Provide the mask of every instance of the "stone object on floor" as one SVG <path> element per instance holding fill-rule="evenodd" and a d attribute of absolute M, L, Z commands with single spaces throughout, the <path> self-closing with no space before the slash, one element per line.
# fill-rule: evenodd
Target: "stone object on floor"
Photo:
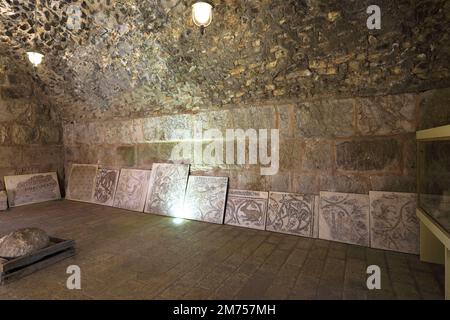
<path fill-rule="evenodd" d="M 5 258 L 15 258 L 23 256 L 34 252 L 48 246 L 49 242 L 49 237 L 46 232 L 40 229 L 36 228 L 24 228 L 12 232 L 0 238 L 0 257 Z"/>

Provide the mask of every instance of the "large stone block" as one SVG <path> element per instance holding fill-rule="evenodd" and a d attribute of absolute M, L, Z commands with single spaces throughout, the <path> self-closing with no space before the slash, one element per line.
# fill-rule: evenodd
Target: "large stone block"
<path fill-rule="evenodd" d="M 287 105 L 283 106 L 277 106 L 276 108 L 278 115 L 278 127 L 280 131 L 280 135 L 283 137 L 291 137 L 293 136 L 294 126 L 295 124 L 294 109 L 292 105 Z"/>
<path fill-rule="evenodd" d="M 65 147 L 65 162 L 76 163 L 90 163 L 99 164 L 105 166 L 120 166 L 119 161 L 119 157 L 117 154 L 115 145 L 80 145 L 78 146 L 73 146 Z"/>
<path fill-rule="evenodd" d="M 33 166 L 35 165 L 42 166 L 54 164 L 59 164 L 63 162 L 64 153 L 64 149 L 59 146 L 32 146 L 28 147 L 22 147 L 23 157 L 23 163 L 27 166 Z"/>
<path fill-rule="evenodd" d="M 269 186 L 269 190 L 279 192 L 290 192 L 291 190 L 291 176 L 288 174 L 278 174 L 274 175 L 268 176 Z"/>
<path fill-rule="evenodd" d="M 192 115 L 173 115 L 171 116 L 167 116 L 148 118 L 142 119 L 142 130 L 143 140 L 150 142 L 159 142 L 164 141 L 179 140 L 184 138 L 191 139 L 193 135 L 193 127 L 194 123 Z"/>
<path fill-rule="evenodd" d="M 17 147 L 14 147 L 0 146 L 0 167 L 4 167 L 5 168 L 10 167 L 14 167 L 22 161 L 22 152 L 21 148 Z"/>
<path fill-rule="evenodd" d="M 420 129 L 426 129 L 446 125 L 450 123 L 450 87 L 445 89 L 435 90 L 426 92 L 422 94 L 422 100 L 420 104 L 420 115 L 421 113 Z"/>
<path fill-rule="evenodd" d="M 32 109 L 31 104 L 28 102 L 23 100 L 9 99 L 5 99 L 0 97 L 0 122 L 10 122 L 22 119 L 27 112 Z"/>
<path fill-rule="evenodd" d="M 64 149 L 64 157 L 66 162 L 82 163 L 81 162 L 83 161 L 80 161 L 81 147 L 77 146 L 65 146 Z"/>
<path fill-rule="evenodd" d="M 301 168 L 302 155 L 305 154 L 304 150 L 304 146 L 302 141 L 297 139 L 282 139 L 279 144 L 279 171 L 300 170 Z"/>
<path fill-rule="evenodd" d="M 87 151 L 89 159 L 93 159 L 90 161 L 80 163 L 96 163 L 100 164 L 104 166 L 110 166 L 119 167 L 124 163 L 118 159 L 121 159 L 121 155 L 119 156 L 116 154 L 118 153 L 115 146 L 106 145 L 100 146 L 94 146 L 96 145 L 90 147 Z"/>
<path fill-rule="evenodd" d="M 341 142 L 336 142 L 336 161 L 337 169 L 349 171 L 372 171 L 376 170 L 381 171 L 398 171 L 402 154 L 402 149 L 400 144 L 396 139 L 390 138 L 385 139 L 369 140 L 357 140 Z"/>
<path fill-rule="evenodd" d="M 120 146 L 116 148 L 117 158 L 117 164 L 121 166 L 129 167 L 133 167 L 136 163 L 136 150 L 135 146 Z"/>
<path fill-rule="evenodd" d="M 138 165 L 141 166 L 147 166 L 151 168 L 151 165 L 156 162 L 160 161 L 159 150 L 159 144 L 157 143 L 149 143 L 145 144 L 138 144 L 137 147 L 137 153 Z"/>
<path fill-rule="evenodd" d="M 1 124 L 0 125 L 0 144 L 2 144 L 6 142 L 8 137 L 8 130 L 6 126 Z"/>
<path fill-rule="evenodd" d="M 227 129 L 234 129 L 233 118 L 233 113 L 235 112 L 240 113 L 242 109 L 238 109 L 236 110 L 226 110 L 206 112 L 201 113 L 196 115 L 192 117 L 192 124 L 197 126 L 201 124 L 203 130 L 218 129 L 224 136 Z"/>
<path fill-rule="evenodd" d="M 416 185 L 417 181 L 415 176 L 382 176 L 371 176 L 370 178 L 371 186 L 371 190 L 376 191 L 404 192 L 416 192 Z"/>
<path fill-rule="evenodd" d="M 0 87 L 0 95 L 3 97 L 11 99 L 29 99 L 33 94 L 33 90 L 32 86 L 25 84 L 31 80 L 29 79 L 24 79 L 24 83 L 18 84 L 17 82 L 13 85 L 2 87 Z"/>
<path fill-rule="evenodd" d="M 126 121 L 114 121 L 107 123 L 103 124 L 105 127 L 105 134 L 104 139 L 105 143 L 112 144 L 131 144 L 138 140 L 139 134 L 139 129 L 134 126 L 133 120 L 128 120 Z"/>
<path fill-rule="evenodd" d="M 347 193 L 366 194 L 370 191 L 369 183 L 367 178 L 356 175 L 325 175 L 319 177 L 319 187 L 321 191 L 325 191 Z"/>
<path fill-rule="evenodd" d="M 0 211 L 2 211 L 7 210 L 8 206 L 7 197 L 7 195 L 5 191 L 0 191 Z"/>
<path fill-rule="evenodd" d="M 131 131 L 132 135 L 132 139 L 131 139 L 133 143 L 144 143 L 145 141 L 144 135 L 143 128 L 144 119 L 140 118 L 142 119 L 134 119 L 133 118 Z"/>
<path fill-rule="evenodd" d="M 414 135 L 409 136 L 407 137 L 405 142 L 404 143 L 403 164 L 403 168 L 404 174 L 415 175 L 416 173 L 417 150 L 417 142 L 414 133 Z"/>
<path fill-rule="evenodd" d="M 39 137 L 39 129 L 34 127 L 23 125 L 16 124 L 12 126 L 12 142 L 15 144 L 22 145 L 29 144 L 33 144 L 37 142 Z"/>
<path fill-rule="evenodd" d="M 276 114 L 275 109 L 271 106 L 265 107 L 248 107 L 235 110 L 231 110 L 233 119 L 234 129 L 247 129 L 251 128 L 256 130 L 261 129 L 268 129 L 268 130 L 276 128 Z"/>
<path fill-rule="evenodd" d="M 87 144 L 91 143 L 92 139 L 91 132 L 90 133 L 88 124 L 82 123 L 77 123 L 73 124 L 73 143 L 76 144 Z"/>
<path fill-rule="evenodd" d="M 40 127 L 40 139 L 41 143 L 46 144 L 59 144 L 61 140 L 61 129 L 58 125 L 55 125 L 51 126 L 46 126 Z"/>
<path fill-rule="evenodd" d="M 165 116 L 157 118 L 158 124 L 156 137 L 158 141 L 176 141 L 188 137 L 188 138 L 192 137 L 194 124 L 192 120 L 192 116 L 182 114 L 184 115 L 179 115 Z"/>
<path fill-rule="evenodd" d="M 303 161 L 302 166 L 303 170 L 313 171 L 330 172 L 333 166 L 333 151 L 331 143 L 326 141 L 316 140 L 308 140 L 305 147 Z"/>
<path fill-rule="evenodd" d="M 114 143 L 114 141 L 110 142 L 109 139 L 107 139 L 109 123 L 107 122 L 91 122 L 86 124 L 86 128 L 85 139 L 83 142 L 91 145 L 107 143 Z M 119 140 L 118 136 L 117 139 Z"/>
<path fill-rule="evenodd" d="M 220 176 L 225 176 L 229 178 L 229 188 L 232 189 L 238 189 L 239 187 L 239 183 L 238 178 L 241 172 L 237 170 L 230 169 L 228 170 L 220 170 L 217 175 Z"/>
<path fill-rule="evenodd" d="M 363 135 L 373 136 L 374 135 L 385 135 L 416 131 L 416 96 L 412 94 L 403 94 L 403 95 L 379 97 L 365 98 L 356 100 L 357 108 L 357 124 L 359 132 Z"/>
<path fill-rule="evenodd" d="M 354 135 L 355 131 L 354 126 L 354 100 L 350 99 L 345 99 L 341 100 L 326 100 L 303 103 L 295 107 L 295 117 L 296 121 L 295 136 L 298 137 L 348 137 Z"/>
<path fill-rule="evenodd" d="M 177 151 L 174 149 L 179 147 L 179 144 L 176 142 L 163 142 L 158 144 L 158 157 L 163 161 L 161 162 L 166 162 L 170 160 L 174 160 L 185 163 L 193 163 L 193 154 L 191 153 L 186 154 L 187 157 L 183 157 L 185 154 L 181 153 L 178 156 L 183 158 L 181 159 L 173 159 L 171 155 Z"/>
<path fill-rule="evenodd" d="M 308 174 L 304 173 L 300 173 L 298 174 L 293 174 L 292 179 L 292 190 L 294 193 L 309 194 L 318 194 L 320 190 L 319 187 L 318 177 L 315 175 Z"/>
<path fill-rule="evenodd" d="M 243 189 L 250 190 L 265 191 L 269 191 L 270 189 L 270 185 L 269 176 L 263 176 L 259 174 L 255 173 L 243 172 L 237 175 L 238 183 L 238 188 Z"/>
<path fill-rule="evenodd" d="M 63 125 L 63 143 L 65 146 L 69 146 L 75 144 L 76 139 L 75 138 L 75 125 L 71 123 L 67 123 Z"/>
<path fill-rule="evenodd" d="M 158 135 L 158 118 L 146 118 L 142 120 L 143 132 L 144 140 L 150 142 L 159 140 Z"/>

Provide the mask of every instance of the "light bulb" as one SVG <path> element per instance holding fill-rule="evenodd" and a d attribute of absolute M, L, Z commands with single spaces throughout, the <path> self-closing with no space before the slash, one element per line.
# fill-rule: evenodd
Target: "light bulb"
<path fill-rule="evenodd" d="M 183 223 L 184 221 L 184 219 L 180 218 L 175 218 L 171 221 L 176 225 L 179 225 Z"/>
<path fill-rule="evenodd" d="M 192 5 L 192 16 L 194 24 L 200 27 L 206 27 L 211 23 L 212 19 L 212 5 L 206 2 L 198 2 Z"/>
<path fill-rule="evenodd" d="M 27 52 L 27 55 L 29 60 L 35 67 L 42 63 L 42 60 L 44 56 L 42 54 L 35 52 Z"/>

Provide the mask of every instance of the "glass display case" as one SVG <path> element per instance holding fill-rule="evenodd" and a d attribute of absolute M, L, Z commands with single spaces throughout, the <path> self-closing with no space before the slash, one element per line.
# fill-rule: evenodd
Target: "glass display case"
<path fill-rule="evenodd" d="M 419 208 L 430 217 L 443 229 L 450 234 L 450 134 L 447 138 L 440 135 L 438 138 L 430 138 L 422 140 L 418 140 L 418 180 Z"/>
<path fill-rule="evenodd" d="M 418 195 L 419 201 L 417 210 L 420 226 L 420 257 L 422 261 L 443 264 L 445 265 L 445 299 L 450 300 L 450 125 L 440 127 L 417 132 L 418 162 L 417 160 L 418 172 Z"/>

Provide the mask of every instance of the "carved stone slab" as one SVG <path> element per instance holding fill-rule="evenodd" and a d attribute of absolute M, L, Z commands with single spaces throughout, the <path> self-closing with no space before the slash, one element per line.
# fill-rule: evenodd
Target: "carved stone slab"
<path fill-rule="evenodd" d="M 419 253 L 419 221 L 416 215 L 417 195 L 414 193 L 376 192 L 370 191 L 370 214 L 371 236 L 371 247 L 376 248 L 403 252 L 417 254 Z"/>
<path fill-rule="evenodd" d="M 54 171 L 49 173 L 29 174 L 25 175 L 9 176 L 4 176 L 10 207 L 13 207 L 30 204 L 60 199 L 61 197 L 57 175 Z M 1 201 L 1 195 L 0 197 L 0 203 Z"/>
<path fill-rule="evenodd" d="M 189 165 L 179 164 L 153 164 L 149 188 L 145 210 L 145 212 L 170 216 L 175 216 L 182 215 L 183 204 L 186 188 L 189 172 Z"/>
<path fill-rule="evenodd" d="M 94 189 L 95 179 L 98 167 L 97 165 L 73 164 L 71 168 L 66 195 L 66 199 L 85 202 L 91 202 L 92 194 Z"/>
<path fill-rule="evenodd" d="M 92 197 L 92 202 L 97 204 L 109 206 L 113 206 L 115 192 L 119 178 L 120 170 L 114 169 L 103 168 L 99 168 L 96 175 L 94 191 Z"/>
<path fill-rule="evenodd" d="M 364 246 L 369 246 L 369 195 L 327 192 L 320 192 L 319 227 L 319 238 Z"/>
<path fill-rule="evenodd" d="M 227 190 L 228 184 L 228 177 L 195 176 L 190 176 L 188 181 L 182 217 L 185 218 L 220 224 L 223 223 Z"/>
<path fill-rule="evenodd" d="M 127 169 L 121 169 L 119 180 L 116 192 L 114 198 L 114 207 L 135 211 L 143 212 L 145 201 L 146 196 L 148 189 L 149 182 L 151 171 L 147 170 Z"/>
<path fill-rule="evenodd" d="M 264 192 L 232 189 L 228 193 L 225 217 L 225 224 L 262 230 L 265 229 L 266 218 L 268 203 L 268 192 Z"/>
<path fill-rule="evenodd" d="M 311 237 L 313 236 L 314 223 L 314 195 L 304 195 L 292 193 L 270 192 L 269 195 L 269 206 L 266 226 L 266 230 L 302 236 Z"/>
<path fill-rule="evenodd" d="M 0 191 L 0 211 L 8 210 L 6 209 L 8 208 L 7 201 L 7 196 L 5 191 Z"/>

